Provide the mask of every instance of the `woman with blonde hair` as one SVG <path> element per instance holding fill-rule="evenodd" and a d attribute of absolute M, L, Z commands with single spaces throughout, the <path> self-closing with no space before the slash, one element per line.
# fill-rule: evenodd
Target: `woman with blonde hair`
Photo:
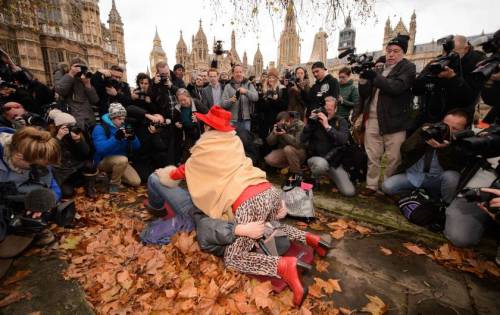
<path fill-rule="evenodd" d="M 57 202 L 61 197 L 61 191 L 51 172 L 50 166 L 59 164 L 60 158 L 60 148 L 57 140 L 51 136 L 50 132 L 34 127 L 24 127 L 15 131 L 9 128 L 0 128 L 0 183 L 5 183 L 9 182 L 15 184 L 17 191 L 21 194 L 27 194 L 35 190 L 43 188 L 50 189 L 53 193 Z M 37 235 L 36 245 L 45 245 L 54 241 L 54 236 L 50 230 L 44 229 L 41 233 Z M 35 212 L 31 214 L 34 219 L 41 217 L 41 212 Z"/>

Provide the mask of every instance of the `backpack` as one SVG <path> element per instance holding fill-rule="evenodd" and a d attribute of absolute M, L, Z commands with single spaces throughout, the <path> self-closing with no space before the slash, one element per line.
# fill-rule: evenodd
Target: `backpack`
<path fill-rule="evenodd" d="M 399 209 L 405 218 L 417 225 L 427 227 L 433 230 L 439 230 L 441 225 L 445 226 L 443 221 L 444 217 L 444 211 L 445 207 L 441 201 L 433 199 L 424 189 L 420 188 L 413 191 L 409 194 L 401 198 L 397 203 Z"/>
<path fill-rule="evenodd" d="M 190 215 L 184 214 L 180 214 L 168 219 L 161 218 L 149 223 L 141 233 L 140 237 L 143 243 L 147 244 L 151 244 L 162 245 L 169 244 L 173 235 L 179 232 L 191 232 L 195 227 L 194 222 Z"/>

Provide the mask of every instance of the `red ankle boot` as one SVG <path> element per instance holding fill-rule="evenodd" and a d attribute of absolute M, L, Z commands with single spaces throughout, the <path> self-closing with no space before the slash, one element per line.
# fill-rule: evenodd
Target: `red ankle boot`
<path fill-rule="evenodd" d="M 326 241 L 321 239 L 320 236 L 310 233 L 306 233 L 306 243 L 314 249 L 318 255 L 323 257 L 327 254 L 328 250 L 332 248 L 330 243 L 326 242 Z"/>
<path fill-rule="evenodd" d="M 296 306 L 300 306 L 304 300 L 307 295 L 307 288 L 304 288 L 302 285 L 297 268 L 301 262 L 295 257 L 280 257 L 277 267 L 277 272 L 280 277 L 288 284 L 293 293 L 293 301 Z"/>

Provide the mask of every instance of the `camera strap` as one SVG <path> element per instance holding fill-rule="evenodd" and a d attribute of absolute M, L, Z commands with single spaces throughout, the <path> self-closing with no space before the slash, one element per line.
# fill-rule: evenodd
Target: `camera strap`
<path fill-rule="evenodd" d="M 424 155 L 424 167 L 423 172 L 425 173 L 429 173 L 431 165 L 435 150 L 426 150 L 425 154 Z"/>

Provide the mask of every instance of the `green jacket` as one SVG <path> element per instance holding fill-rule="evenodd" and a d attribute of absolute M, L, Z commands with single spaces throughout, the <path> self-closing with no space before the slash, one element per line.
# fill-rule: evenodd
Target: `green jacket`
<path fill-rule="evenodd" d="M 340 94 L 343 98 L 343 102 L 339 104 L 336 115 L 344 118 L 348 119 L 351 110 L 355 109 L 358 105 L 359 99 L 359 95 L 357 87 L 353 84 L 353 80 L 349 80 L 346 84 L 340 84 Z"/>

